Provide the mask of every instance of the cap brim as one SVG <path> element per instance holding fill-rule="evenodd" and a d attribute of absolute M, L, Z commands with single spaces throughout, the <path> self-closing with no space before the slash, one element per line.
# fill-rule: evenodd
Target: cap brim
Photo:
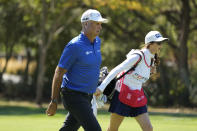
<path fill-rule="evenodd" d="M 168 41 L 170 39 L 161 37 L 156 40 L 153 42 L 159 42 Z"/>
<path fill-rule="evenodd" d="M 95 21 L 104 23 L 108 23 L 108 19 L 102 18 L 97 20 L 92 20 Z"/>

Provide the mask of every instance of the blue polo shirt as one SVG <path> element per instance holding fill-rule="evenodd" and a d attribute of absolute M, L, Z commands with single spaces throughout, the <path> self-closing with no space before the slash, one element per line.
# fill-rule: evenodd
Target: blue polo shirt
<path fill-rule="evenodd" d="M 89 39 L 82 33 L 80 35 L 72 39 L 66 46 L 63 52 L 59 62 L 58 66 L 67 70 L 67 72 L 63 75 L 63 79 L 61 87 L 64 88 L 66 87 L 70 89 L 82 92 L 89 93 L 94 93 L 96 90 L 99 77 L 100 67 L 102 59 L 101 56 L 100 48 L 100 44 L 101 42 L 99 37 L 96 37 L 93 43 L 91 43 Z"/>

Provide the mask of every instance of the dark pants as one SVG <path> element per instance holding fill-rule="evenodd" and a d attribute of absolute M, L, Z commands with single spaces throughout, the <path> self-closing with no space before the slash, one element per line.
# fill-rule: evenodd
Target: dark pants
<path fill-rule="evenodd" d="M 90 95 L 83 93 L 71 90 L 66 88 L 62 90 L 62 98 L 64 107 L 69 111 L 66 117 L 66 119 L 63 126 L 62 127 L 59 131 L 77 131 L 81 125 L 83 127 L 85 131 L 101 131 L 101 128 L 96 118 L 93 113 L 91 106 L 92 95 Z"/>

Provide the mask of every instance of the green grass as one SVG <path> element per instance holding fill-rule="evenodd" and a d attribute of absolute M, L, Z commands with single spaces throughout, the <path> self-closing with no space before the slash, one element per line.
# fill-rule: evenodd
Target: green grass
<path fill-rule="evenodd" d="M 66 113 L 62 107 L 60 108 L 55 116 L 49 117 L 45 115 L 45 108 L 41 109 L 37 108 L 34 106 L 24 105 L 26 106 L 16 105 L 9 105 L 1 104 L 1 101 L 0 104 L 0 131 L 58 131 L 58 130 L 61 126 L 63 121 L 64 121 Z M 153 125 L 155 131 L 197 131 L 197 114 L 172 113 L 150 112 L 150 118 Z M 141 131 L 141 130 L 134 118 L 125 118 L 119 130 L 122 131 Z M 110 115 L 106 110 L 99 110 L 98 116 L 98 120 L 102 127 L 103 131 L 106 131 L 109 123 L 109 119 Z M 82 127 L 79 131 L 83 131 Z"/>

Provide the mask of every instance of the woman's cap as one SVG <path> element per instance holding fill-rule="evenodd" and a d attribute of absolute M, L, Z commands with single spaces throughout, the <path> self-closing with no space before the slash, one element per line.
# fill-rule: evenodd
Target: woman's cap
<path fill-rule="evenodd" d="M 145 44 L 147 44 L 151 42 L 161 42 L 167 40 L 168 40 L 168 38 L 164 38 L 160 33 L 161 32 L 155 31 L 150 31 L 145 37 Z"/>
<path fill-rule="evenodd" d="M 98 11 L 94 9 L 89 9 L 83 13 L 81 17 L 81 24 L 83 22 L 90 21 L 90 20 L 98 22 L 106 23 L 109 21 L 107 19 L 103 18 L 102 17 L 99 11 Z"/>

